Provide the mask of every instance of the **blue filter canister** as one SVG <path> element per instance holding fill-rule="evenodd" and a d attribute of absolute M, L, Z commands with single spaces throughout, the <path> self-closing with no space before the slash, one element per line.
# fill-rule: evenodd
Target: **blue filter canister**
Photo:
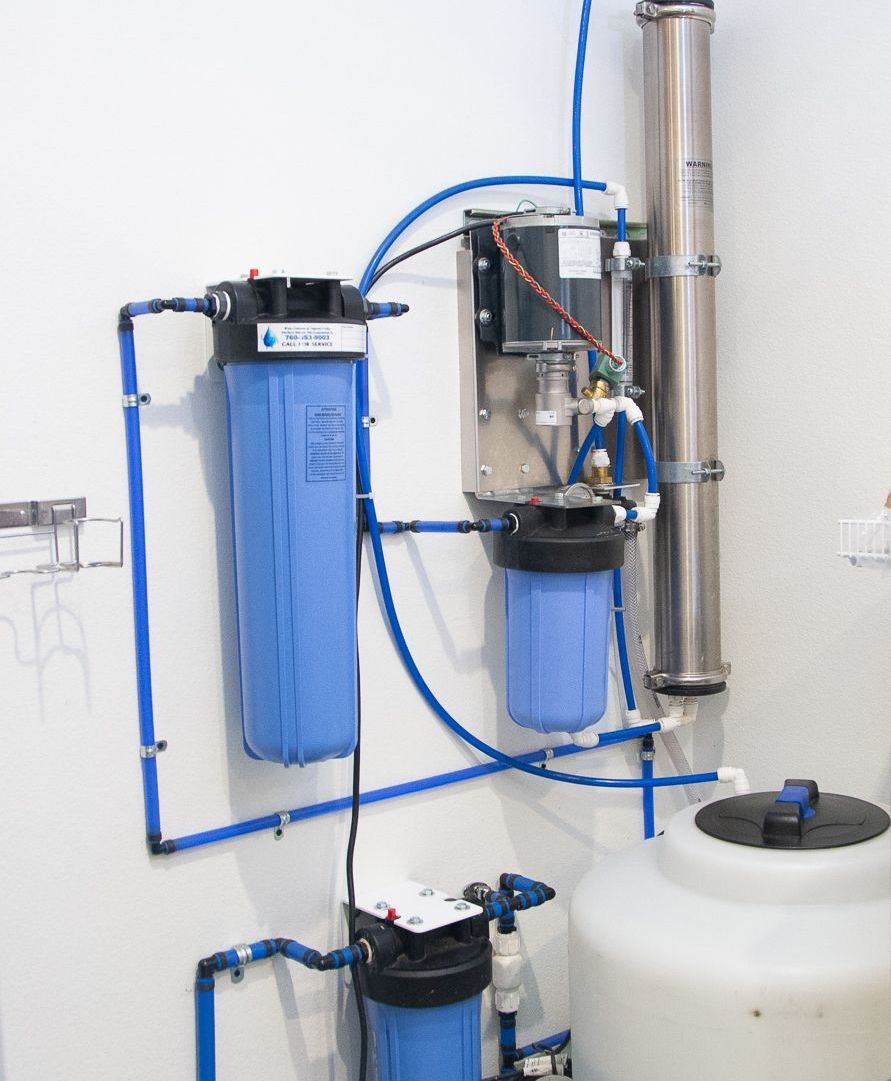
<path fill-rule="evenodd" d="M 385 930 L 393 936 L 394 947 L 390 952 L 376 950 L 373 965 L 356 970 L 365 996 L 377 1081 L 482 1081 L 481 1013 L 482 993 L 492 979 L 492 954 L 487 920 L 481 914 L 458 923 L 424 933 L 416 933 L 391 925 Z"/>
<path fill-rule="evenodd" d="M 524 505 L 511 510 L 517 529 L 495 536 L 494 561 L 505 569 L 506 657 L 507 709 L 513 721 L 542 733 L 577 733 L 597 723 L 606 709 L 608 685 L 612 571 L 624 562 L 624 538 L 609 505 L 572 508 Z"/>
<path fill-rule="evenodd" d="M 356 741 L 356 595 L 355 364 L 367 351 L 363 300 L 355 288 L 335 280 L 310 280 L 274 276 L 215 285 L 222 309 L 214 327 L 214 352 L 225 373 L 237 607 L 238 645 L 244 748 L 254 758 L 299 765 L 351 754 Z"/>

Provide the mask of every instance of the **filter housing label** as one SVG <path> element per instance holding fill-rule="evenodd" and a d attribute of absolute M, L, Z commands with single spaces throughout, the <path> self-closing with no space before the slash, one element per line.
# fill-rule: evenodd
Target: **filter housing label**
<path fill-rule="evenodd" d="M 367 335 L 365 325 L 337 323 L 258 323 L 257 328 L 257 348 L 259 353 L 298 352 L 313 353 L 366 352 Z"/>
<path fill-rule="evenodd" d="M 310 483 L 323 482 L 343 482 L 346 478 L 346 410 L 344 406 L 334 405 L 306 405 L 306 481 Z"/>

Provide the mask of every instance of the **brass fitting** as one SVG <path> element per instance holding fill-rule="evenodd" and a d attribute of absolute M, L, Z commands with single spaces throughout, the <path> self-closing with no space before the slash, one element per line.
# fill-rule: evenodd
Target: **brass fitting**
<path fill-rule="evenodd" d="M 591 385 L 584 388 L 581 393 L 585 397 L 596 400 L 611 396 L 611 385 L 605 380 L 601 378 L 596 378 Z"/>
<path fill-rule="evenodd" d="M 604 485 L 613 485 L 613 478 L 611 474 L 611 467 L 607 466 L 592 466 L 590 472 L 590 478 L 588 482 L 591 486 Z"/>

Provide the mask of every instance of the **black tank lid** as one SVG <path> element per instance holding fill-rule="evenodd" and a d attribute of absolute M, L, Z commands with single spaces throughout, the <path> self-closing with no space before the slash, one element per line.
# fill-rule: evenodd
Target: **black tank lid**
<path fill-rule="evenodd" d="M 752 847 L 813 850 L 847 846 L 871 839 L 885 832 L 891 824 L 888 814 L 880 807 L 855 797 L 820 792 L 814 780 L 787 779 L 781 792 L 763 792 L 731 797 L 708 804 L 699 811 L 695 820 L 699 829 L 717 839 Z"/>

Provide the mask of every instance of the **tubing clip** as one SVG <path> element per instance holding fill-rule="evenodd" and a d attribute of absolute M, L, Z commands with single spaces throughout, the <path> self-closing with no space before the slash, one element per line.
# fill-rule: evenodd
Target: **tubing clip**
<path fill-rule="evenodd" d="M 127 394 L 122 397 L 122 404 L 123 408 L 132 408 L 149 405 L 151 402 L 151 395 L 147 392 L 141 392 L 137 394 Z"/>
<path fill-rule="evenodd" d="M 245 944 L 239 944 L 232 947 L 237 956 L 238 963 L 230 969 L 230 976 L 232 983 L 240 983 L 244 977 L 244 968 L 252 959 L 252 955 L 249 947 Z"/>
<path fill-rule="evenodd" d="M 363 416 L 361 419 L 361 423 L 363 428 L 368 429 L 377 425 L 377 418 L 373 416 Z"/>
<path fill-rule="evenodd" d="M 284 828 L 291 822 L 290 813 L 286 811 L 277 812 L 280 823 L 274 828 L 273 833 L 274 839 L 281 840 L 284 834 Z"/>
<path fill-rule="evenodd" d="M 166 751 L 168 744 L 168 740 L 160 740 L 155 743 L 150 745 L 141 745 L 139 749 L 140 757 L 146 759 L 155 758 L 160 753 Z"/>

